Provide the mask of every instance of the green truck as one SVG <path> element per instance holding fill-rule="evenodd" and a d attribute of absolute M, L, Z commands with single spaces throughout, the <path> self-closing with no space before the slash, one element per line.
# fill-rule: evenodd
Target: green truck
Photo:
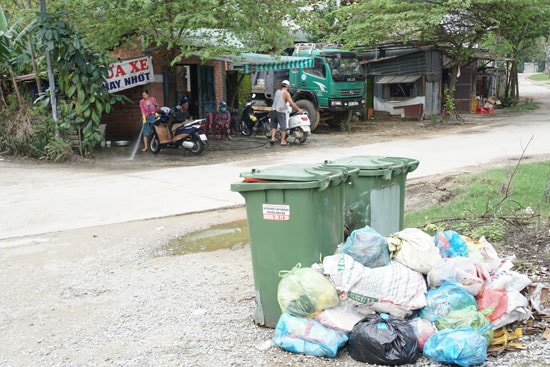
<path fill-rule="evenodd" d="M 280 87 L 283 80 L 289 80 L 291 97 L 299 107 L 308 112 L 311 123 L 311 129 L 315 130 L 321 122 L 325 122 L 332 126 L 338 126 L 349 123 L 354 111 L 358 111 L 364 108 L 366 87 L 364 74 L 355 52 L 342 50 L 335 47 L 330 47 L 311 43 L 295 44 L 292 56 L 301 58 L 308 57 L 312 58 L 312 67 L 252 72 L 252 92 L 257 105 L 270 106 L 276 90 Z"/>

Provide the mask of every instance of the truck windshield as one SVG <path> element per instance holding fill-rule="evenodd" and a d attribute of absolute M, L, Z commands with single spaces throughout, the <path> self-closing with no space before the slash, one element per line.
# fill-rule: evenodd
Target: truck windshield
<path fill-rule="evenodd" d="M 325 56 L 328 64 L 331 71 L 332 75 L 334 81 L 357 81 L 364 80 L 363 70 L 361 65 L 356 57 L 340 55 L 335 55 L 331 56 Z"/>

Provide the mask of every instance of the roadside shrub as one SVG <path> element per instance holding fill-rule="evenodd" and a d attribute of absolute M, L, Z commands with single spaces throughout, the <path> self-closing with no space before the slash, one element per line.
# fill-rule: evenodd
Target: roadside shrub
<path fill-rule="evenodd" d="M 0 152 L 5 154 L 23 157 L 36 158 L 56 161 L 56 162 L 69 159 L 74 154 L 68 142 L 56 136 L 56 125 L 51 117 L 45 117 L 49 113 L 42 108 L 36 105 L 32 105 L 28 102 L 18 108 L 13 95 L 7 95 L 8 107 L 0 111 Z"/>

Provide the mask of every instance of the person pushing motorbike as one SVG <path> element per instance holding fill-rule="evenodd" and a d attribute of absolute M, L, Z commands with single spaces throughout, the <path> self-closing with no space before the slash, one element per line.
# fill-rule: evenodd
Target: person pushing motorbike
<path fill-rule="evenodd" d="M 288 91 L 290 84 L 288 80 L 283 80 L 281 84 L 281 88 L 276 91 L 273 101 L 272 110 L 272 114 L 270 126 L 271 130 L 271 139 L 270 144 L 274 145 L 278 125 L 280 125 L 281 137 L 280 145 L 283 146 L 291 145 L 286 141 L 287 119 L 287 103 L 301 114 L 303 110 L 296 105 Z"/>

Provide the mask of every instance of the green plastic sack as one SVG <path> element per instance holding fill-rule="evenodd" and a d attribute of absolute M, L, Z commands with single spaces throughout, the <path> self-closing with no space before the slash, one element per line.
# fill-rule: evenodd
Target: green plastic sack
<path fill-rule="evenodd" d="M 301 317 L 314 317 L 323 310 L 335 307 L 339 305 L 339 298 L 336 289 L 330 280 L 320 273 L 308 267 L 301 268 L 301 264 L 297 264 L 291 271 L 287 272 L 284 271 L 280 272 L 281 279 L 278 285 L 277 299 L 282 313 L 288 313 L 291 315 Z"/>
<path fill-rule="evenodd" d="M 477 310 L 477 306 L 469 306 L 465 308 L 449 312 L 446 316 L 442 317 L 435 321 L 435 325 L 438 330 L 451 329 L 457 329 L 469 327 L 478 332 L 487 340 L 487 346 L 489 346 L 493 338 L 493 331 L 490 320 L 486 317 L 484 313 Z"/>

